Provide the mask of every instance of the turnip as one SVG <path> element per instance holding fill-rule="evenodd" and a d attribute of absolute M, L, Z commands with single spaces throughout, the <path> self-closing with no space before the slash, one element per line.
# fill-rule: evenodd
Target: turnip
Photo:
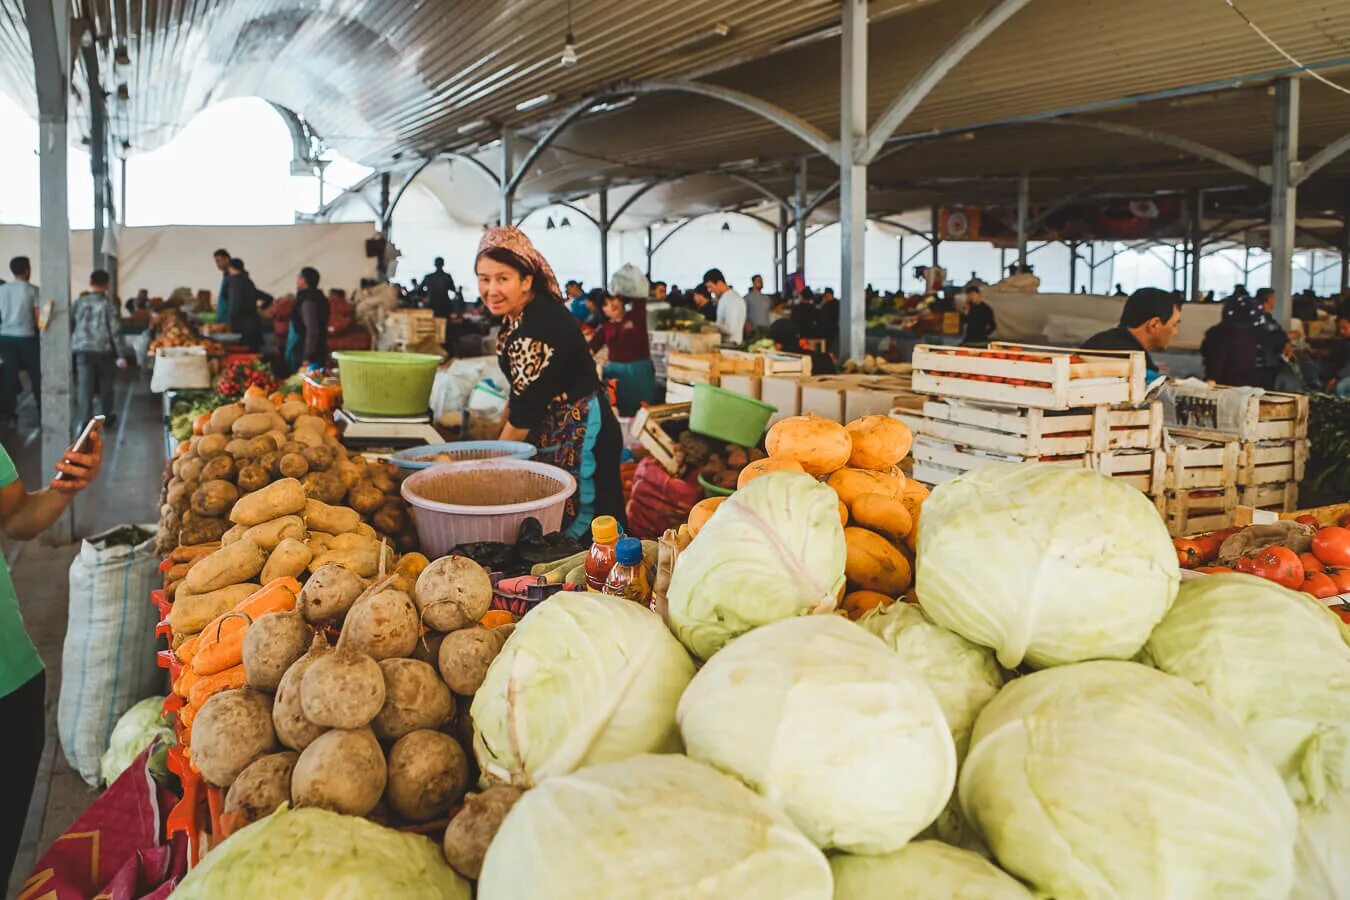
<path fill-rule="evenodd" d="M 438 731 L 415 730 L 400 738 L 390 750 L 388 764 L 387 802 L 393 810 L 410 821 L 422 822 L 446 815 L 453 804 L 463 795 L 467 782 L 467 759 L 462 747 L 451 737 Z"/>
<path fill-rule="evenodd" d="M 412 600 L 405 592 L 391 589 L 372 589 L 356 601 L 349 610 L 343 628 L 343 640 L 352 648 L 379 660 L 388 658 L 409 656 L 415 650 L 420 630 L 417 612 Z"/>
<path fill-rule="evenodd" d="M 301 687 L 304 676 L 310 665 L 333 650 L 320 632 L 315 636 L 308 652 L 289 667 L 279 682 L 274 699 L 272 714 L 273 723 L 277 737 L 282 744 L 294 750 L 303 750 L 327 729 L 310 722 L 304 715 L 301 700 Z"/>
<path fill-rule="evenodd" d="M 340 729 L 326 732 L 302 751 L 296 763 L 291 782 L 291 795 L 296 807 L 314 806 L 349 815 L 364 816 L 375 807 L 384 791 L 387 779 L 386 763 L 379 744 L 368 727 L 351 730 Z"/>
<path fill-rule="evenodd" d="M 520 789 L 507 786 L 494 786 L 481 793 L 471 793 L 465 796 L 462 810 L 449 823 L 443 836 L 443 850 L 447 861 L 460 875 L 477 881 L 488 848 L 507 814 L 524 793 Z"/>
<path fill-rule="evenodd" d="M 328 563 L 315 569 L 306 583 L 298 599 L 298 607 L 303 617 L 313 625 L 328 624 L 339 622 L 366 587 L 364 581 L 355 573 L 335 563 Z"/>
<path fill-rule="evenodd" d="M 371 724 L 372 730 L 381 740 L 396 740 L 417 729 L 437 729 L 447 723 L 454 713 L 454 703 L 450 690 L 430 664 L 412 659 L 392 658 L 379 661 L 385 684 L 385 701 Z"/>
<path fill-rule="evenodd" d="M 436 631 L 450 632 L 476 623 L 489 609 L 492 598 L 492 585 L 487 572 L 477 563 L 467 557 L 449 556 L 434 561 L 419 575 L 415 588 L 415 598 L 423 624 Z"/>
<path fill-rule="evenodd" d="M 385 695 L 384 676 L 377 662 L 370 656 L 351 647 L 344 630 L 334 651 L 315 660 L 304 673 L 300 686 L 301 709 L 305 718 L 314 725 L 343 729 L 355 729 L 368 725 L 384 705 Z"/>
<path fill-rule="evenodd" d="M 247 688 L 218 692 L 205 702 L 193 721 L 192 748 L 192 761 L 207 783 L 219 787 L 229 787 L 249 764 L 276 745 L 276 736 L 272 722 L 270 697 Z"/>
<path fill-rule="evenodd" d="M 285 672 L 303 655 L 311 637 L 310 630 L 302 617 L 295 611 L 265 614 L 247 628 L 242 649 L 242 662 L 249 687 L 270 693 L 275 692 Z"/>
<path fill-rule="evenodd" d="M 476 626 L 452 632 L 441 642 L 438 660 L 441 676 L 455 693 L 467 696 L 473 695 L 482 684 L 488 668 L 500 651 L 514 629 L 514 625 L 503 625 L 492 629 Z"/>
<path fill-rule="evenodd" d="M 298 757 L 298 753 L 287 751 L 261 756 L 248 765 L 232 783 L 225 798 L 223 810 L 226 814 L 239 813 L 238 821 L 232 823 L 231 831 L 265 817 L 290 800 L 290 788 L 292 773 Z"/>

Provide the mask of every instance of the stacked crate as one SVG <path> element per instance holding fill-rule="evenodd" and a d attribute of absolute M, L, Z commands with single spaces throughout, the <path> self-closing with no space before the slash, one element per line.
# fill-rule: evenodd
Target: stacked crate
<path fill-rule="evenodd" d="M 892 415 L 909 425 L 914 434 L 914 478 L 934 486 L 970 470 L 993 464 L 1034 461 L 1093 470 L 1127 482 L 1156 501 L 1163 491 L 1165 459 L 1161 450 L 1164 420 L 1161 403 L 1146 401 L 1142 354 L 1070 351 L 994 343 L 986 350 L 919 345 L 914 352 L 913 390 L 932 395 L 919 410 L 896 409 Z"/>
<path fill-rule="evenodd" d="M 798 379 L 810 373 L 810 358 L 805 356 L 777 353 L 755 353 L 733 350 L 717 350 L 706 353 L 671 352 L 668 361 L 666 392 L 666 403 L 686 402 L 692 399 L 694 385 L 702 383 L 731 390 L 759 400 L 762 380 L 767 377 Z"/>

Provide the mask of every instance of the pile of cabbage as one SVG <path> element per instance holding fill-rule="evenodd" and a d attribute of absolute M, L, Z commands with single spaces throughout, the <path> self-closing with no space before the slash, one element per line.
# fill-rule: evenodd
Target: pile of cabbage
<path fill-rule="evenodd" d="M 471 709 L 475 753 L 485 781 L 527 788 L 491 840 L 476 891 L 479 900 L 688 897 L 788 900 L 979 897 L 984 898 L 1345 897 L 1349 888 L 1350 632 L 1311 599 L 1250 576 L 1213 576 L 1181 584 L 1171 541 L 1151 504 L 1129 487 L 1089 472 L 1032 464 L 980 470 L 936 488 L 924 506 L 917 553 L 917 605 L 897 603 L 852 622 L 832 610 L 843 576 L 843 549 L 833 492 L 805 474 L 775 473 L 754 480 L 723 504 L 676 564 L 668 619 L 626 600 L 590 594 L 557 594 L 527 614 L 493 663 Z M 453 898 L 460 888 L 408 846 L 409 862 Z M 257 896 L 285 894 L 242 863 L 230 871 Z M 381 896 L 391 885 L 351 881 L 352 895 Z M 311 855 L 345 879 L 348 871 L 324 852 Z M 307 837 L 272 835 L 288 849 Z"/>

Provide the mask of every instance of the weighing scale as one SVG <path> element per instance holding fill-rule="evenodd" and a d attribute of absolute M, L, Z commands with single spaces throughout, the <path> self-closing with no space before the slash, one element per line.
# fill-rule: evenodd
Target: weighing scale
<path fill-rule="evenodd" d="M 345 407 L 339 407 L 334 413 L 334 420 L 342 431 L 344 444 L 367 455 L 386 456 L 398 450 L 444 442 L 445 438 L 431 423 L 430 413 L 411 416 L 379 416 L 355 413 Z"/>

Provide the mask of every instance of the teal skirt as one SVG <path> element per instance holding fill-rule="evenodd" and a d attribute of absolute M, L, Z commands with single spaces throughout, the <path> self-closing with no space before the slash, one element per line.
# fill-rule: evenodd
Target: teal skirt
<path fill-rule="evenodd" d="M 603 372 L 605 379 L 615 379 L 617 392 L 617 404 L 620 416 L 629 417 L 634 415 L 643 403 L 651 403 L 655 401 L 656 393 L 656 383 L 653 365 L 650 359 L 627 363 L 609 362 L 605 364 Z"/>

